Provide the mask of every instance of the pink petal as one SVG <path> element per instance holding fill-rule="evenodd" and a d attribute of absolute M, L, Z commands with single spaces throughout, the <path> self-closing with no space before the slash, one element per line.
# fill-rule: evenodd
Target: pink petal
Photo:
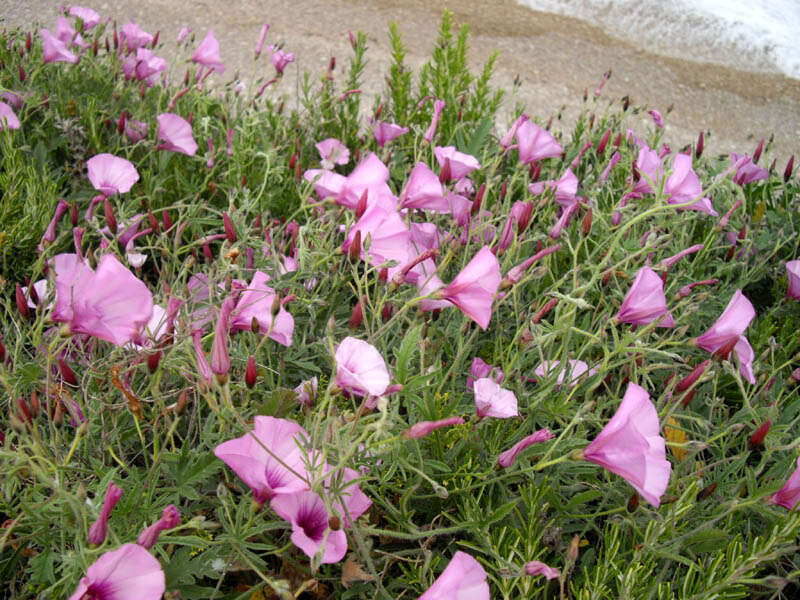
<path fill-rule="evenodd" d="M 383 394 L 390 383 L 390 379 L 384 359 L 375 347 L 364 341 L 351 337 L 346 337 L 336 349 L 335 358 L 337 366 L 336 381 L 339 386 L 360 395 L 368 394 L 372 396 L 379 396 Z"/>
<path fill-rule="evenodd" d="M 178 115 L 170 113 L 162 113 L 157 118 L 159 127 L 158 134 L 159 139 L 165 142 L 159 145 L 157 149 L 164 149 L 181 153 L 191 156 L 195 155 L 198 146 L 193 137 L 191 125 L 184 119 Z"/>
<path fill-rule="evenodd" d="M 12 130 L 20 129 L 20 122 L 10 105 L 0 101 L 0 131 L 6 128 Z"/>
<path fill-rule="evenodd" d="M 332 531 L 328 526 L 329 515 L 321 498 L 316 494 L 310 491 L 303 491 L 297 493 L 278 496 L 272 499 L 270 505 L 277 514 L 292 524 L 292 531 L 291 539 L 293 543 L 311 558 L 317 554 L 324 544 L 325 548 L 321 563 L 326 564 L 339 562 L 347 552 L 347 543 L 346 536 L 343 530 Z"/>
<path fill-rule="evenodd" d="M 723 313 L 705 334 L 697 338 L 696 342 L 697 346 L 713 354 L 719 349 L 744 333 L 755 315 L 755 311 L 750 301 L 742 294 L 741 290 L 736 290 Z"/>
<path fill-rule="evenodd" d="M 517 399 L 512 391 L 503 389 L 494 380 L 487 378 L 480 378 L 475 381 L 474 388 L 477 416 L 482 417 L 508 418 L 518 416 Z"/>
<path fill-rule="evenodd" d="M 69 600 L 81 600 L 87 592 L 93 597 L 105 600 L 160 600 L 165 590 L 165 575 L 158 561 L 146 550 L 136 544 L 127 543 L 115 550 L 104 553 L 96 562 L 89 567 L 76 592 L 71 596 Z"/>
<path fill-rule="evenodd" d="M 429 588 L 417 600 L 489 600 L 490 596 L 489 586 L 486 581 L 487 575 L 485 571 L 478 561 L 468 554 L 461 551 L 457 551 L 446 568 Z"/>
<path fill-rule="evenodd" d="M 213 69 L 220 74 L 224 74 L 225 66 L 222 62 L 220 56 L 220 49 L 219 44 L 213 33 L 213 30 L 209 29 L 206 36 L 193 54 L 192 60 L 199 64 Z"/>
<path fill-rule="evenodd" d="M 94 156 L 87 161 L 88 177 L 95 189 L 108 196 L 118 193 L 127 193 L 139 179 L 139 175 L 132 162 L 107 153 Z"/>

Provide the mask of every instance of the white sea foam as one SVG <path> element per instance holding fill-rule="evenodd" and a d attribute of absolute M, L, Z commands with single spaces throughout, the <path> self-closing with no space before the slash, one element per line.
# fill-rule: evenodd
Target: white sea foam
<path fill-rule="evenodd" d="M 703 62 L 710 62 L 745 70 L 783 73 L 800 80 L 800 0 L 518 0 L 518 2 L 537 10 L 574 17 L 602 28 L 608 35 L 628 41 L 647 50 L 665 55 Z"/>

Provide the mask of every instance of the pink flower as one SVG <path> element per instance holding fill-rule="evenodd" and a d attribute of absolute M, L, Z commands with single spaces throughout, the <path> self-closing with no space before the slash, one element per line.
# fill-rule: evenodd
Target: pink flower
<path fill-rule="evenodd" d="M 774 503 L 780 505 L 790 510 L 795 509 L 800 501 L 800 456 L 797 461 L 797 467 L 783 486 L 770 500 Z"/>
<path fill-rule="evenodd" d="M 144 548 L 149 549 L 156 543 L 161 532 L 176 527 L 180 524 L 180 511 L 173 505 L 171 504 L 162 511 L 162 516 L 158 521 L 141 532 L 137 539 L 137 543 Z"/>
<path fill-rule="evenodd" d="M 13 130 L 20 128 L 20 121 L 10 106 L 4 102 L 0 102 L 0 131 L 6 128 Z"/>
<path fill-rule="evenodd" d="M 698 177 L 692 168 L 692 155 L 679 154 L 674 158 L 673 172 L 665 183 L 664 192 L 669 204 L 684 204 L 696 198 L 694 203 L 680 210 L 697 210 L 716 217 L 718 213 L 714 210 L 710 198 L 700 197 L 702 193 L 702 187 Z"/>
<path fill-rule="evenodd" d="M 411 438 L 418 439 L 428 435 L 437 429 L 451 426 L 459 424 L 464 424 L 465 420 L 461 417 L 452 417 L 434 421 L 423 421 L 416 423 L 403 433 L 404 438 Z"/>
<path fill-rule="evenodd" d="M 558 578 L 560 575 L 558 569 L 553 568 L 540 561 L 532 561 L 524 564 L 524 570 L 527 575 L 532 576 L 543 575 L 547 580 Z"/>
<path fill-rule="evenodd" d="M 10 91 L 5 91 L 0 94 L 0 99 L 8 104 L 11 108 L 15 109 L 19 109 L 22 107 L 24 98 L 18 93 Z M 24 96 L 26 98 L 31 94 L 28 92 L 24 93 Z"/>
<path fill-rule="evenodd" d="M 256 502 L 261 504 L 277 495 L 292 494 L 308 489 L 308 476 L 305 464 L 306 451 L 304 447 L 308 442 L 308 434 L 302 427 L 292 421 L 266 416 L 255 416 L 254 421 L 254 429 L 241 437 L 222 443 L 215 448 L 214 454 L 228 465 L 253 491 Z"/>
<path fill-rule="evenodd" d="M 323 200 L 329 197 L 338 197 L 342 191 L 346 179 L 343 175 L 324 169 L 310 169 L 304 172 L 303 177 L 308 181 L 313 183 L 316 192 L 320 199 Z"/>
<path fill-rule="evenodd" d="M 267 33 L 270 27 L 269 23 L 264 23 L 261 28 L 254 51 L 255 51 L 255 57 L 258 58 L 261 54 Z"/>
<path fill-rule="evenodd" d="M 372 124 L 373 132 L 379 147 L 384 147 L 385 144 L 408 132 L 409 128 L 400 126 L 394 123 L 382 122 L 377 122 Z"/>
<path fill-rule="evenodd" d="M 635 184 L 633 192 L 641 194 L 650 193 L 654 193 L 653 185 L 658 189 L 664 176 L 664 168 L 661 159 L 655 150 L 650 150 L 646 145 L 642 145 L 639 151 L 635 166 L 640 178 Z"/>
<path fill-rule="evenodd" d="M 112 482 L 108 484 L 103 504 L 99 516 L 89 529 L 88 540 L 90 544 L 101 545 L 105 540 L 107 533 L 107 522 L 114 507 L 121 497 L 124 492 Z"/>
<path fill-rule="evenodd" d="M 485 571 L 478 561 L 468 554 L 461 551 L 457 551 L 446 568 L 429 588 L 417 600 L 452 600 L 456 599 L 471 600 L 489 600 L 490 596 L 489 586 L 486 581 L 487 575 Z"/>
<path fill-rule="evenodd" d="M 79 6 L 71 6 L 68 15 L 81 19 L 83 23 L 84 31 L 90 30 L 100 23 L 101 18 L 99 14 L 92 9 Z"/>
<path fill-rule="evenodd" d="M 696 339 L 697 346 L 713 354 L 722 349 L 727 357 L 731 349 L 736 353 L 740 363 L 739 368 L 742 375 L 752 384 L 756 384 L 752 364 L 754 357 L 754 353 L 747 339 L 743 334 L 755 316 L 755 311 L 750 301 L 742 294 L 741 290 L 736 290 L 723 313 L 706 333 Z"/>
<path fill-rule="evenodd" d="M 178 115 L 170 113 L 161 113 L 157 118 L 159 127 L 158 132 L 158 139 L 165 141 L 158 145 L 158 149 L 163 149 L 183 153 L 190 156 L 194 156 L 198 147 L 193 137 L 191 125 L 184 119 Z"/>
<path fill-rule="evenodd" d="M 521 124 L 530 119 L 527 114 L 523 113 L 514 122 L 507 133 L 502 138 L 499 143 L 500 147 L 507 151 L 510 148 L 515 137 L 518 129 Z"/>
<path fill-rule="evenodd" d="M 502 418 L 508 418 L 518 416 L 517 399 L 512 391 L 504 389 L 497 383 L 491 379 L 487 378 L 479 378 L 474 383 L 474 388 L 476 407 L 476 411 L 479 418 L 489 417 Z"/>
<path fill-rule="evenodd" d="M 230 326 L 230 320 L 231 314 L 235 306 L 235 300 L 233 296 L 228 296 L 223 301 L 218 316 L 215 332 L 210 365 L 212 371 L 220 382 L 225 382 L 231 366 L 230 357 L 228 349 L 228 341 Z"/>
<path fill-rule="evenodd" d="M 657 319 L 666 315 L 666 318 L 660 319 L 659 327 L 674 327 L 674 321 L 666 306 L 666 300 L 663 290 L 663 280 L 649 267 L 642 267 L 639 271 L 615 318 L 617 321 L 640 325 L 646 325 Z"/>
<path fill-rule="evenodd" d="M 405 222 L 396 209 L 386 209 L 377 204 L 368 207 L 366 211 L 350 230 L 342 247 L 343 251 L 347 252 L 354 240 L 356 233 L 360 232 L 361 243 L 360 258 L 374 266 L 378 266 L 390 261 L 396 261 L 397 265 L 390 268 L 390 277 L 405 264 L 410 260 L 409 254 L 410 232 Z M 367 237 L 371 240 L 368 248 L 364 248 Z"/>
<path fill-rule="evenodd" d="M 513 445 L 510 449 L 505 451 L 499 455 L 497 462 L 500 467 L 507 468 L 513 464 L 519 454 L 533 444 L 548 441 L 555 436 L 546 428 L 538 431 L 526 437 L 519 442 Z"/>
<path fill-rule="evenodd" d="M 657 128 L 661 129 L 664 125 L 664 121 L 662 115 L 656 109 L 652 109 L 647 112 L 652 118 Z"/>
<path fill-rule="evenodd" d="M 448 301 L 455 305 L 465 314 L 472 319 L 484 330 L 488 327 L 491 317 L 493 299 L 501 280 L 500 267 L 497 259 L 488 246 L 484 246 L 462 270 L 450 284 L 437 292 L 437 297 Z"/>
<path fill-rule="evenodd" d="M 46 63 L 55 62 L 65 62 L 77 64 L 78 60 L 78 56 L 68 50 L 64 42 L 55 37 L 46 29 L 42 29 L 40 32 L 43 41 L 42 50 L 43 61 Z"/>
<path fill-rule="evenodd" d="M 596 369 L 590 369 L 584 361 L 570 359 L 566 361 L 568 365 L 558 371 L 557 382 L 557 386 L 561 387 L 567 379 L 569 380 L 568 387 L 573 387 L 577 385 L 581 376 L 586 373 L 590 376 L 596 373 Z M 562 361 L 556 360 L 552 361 L 546 360 L 536 367 L 534 373 L 538 376 L 543 378 L 551 376 L 552 373 L 557 370 Z"/>
<path fill-rule="evenodd" d="M 297 395 L 298 402 L 311 406 L 312 406 L 317 395 L 318 391 L 318 379 L 316 375 L 310 379 L 302 382 L 294 389 L 294 390 Z"/>
<path fill-rule="evenodd" d="M 329 138 L 317 143 L 315 146 L 319 153 L 321 158 L 321 165 L 324 170 L 333 169 L 334 165 L 343 165 L 348 163 L 350 156 L 349 149 L 339 140 L 335 138 Z"/>
<path fill-rule="evenodd" d="M 458 152 L 454 146 L 442 147 L 434 147 L 434 154 L 440 166 L 444 167 L 446 160 L 449 160 L 451 179 L 460 179 L 475 170 L 482 167 L 476 158 L 470 155 L 464 153 Z"/>
<path fill-rule="evenodd" d="M 486 377 L 489 377 L 497 383 L 501 384 L 504 378 L 504 373 L 499 367 L 495 367 L 483 361 L 480 357 L 475 357 L 472 362 L 470 368 L 470 376 L 467 377 L 467 389 L 473 389 L 474 385 L 474 380 Z"/>
<path fill-rule="evenodd" d="M 122 66 L 126 80 L 135 79 L 139 81 L 144 81 L 151 86 L 155 83 L 154 75 L 166 70 L 167 66 L 165 59 L 157 56 L 149 49 L 141 47 L 136 50 L 136 55 L 130 54 L 124 62 Z"/>
<path fill-rule="evenodd" d="M 271 54 L 271 60 L 275 69 L 279 75 L 282 74 L 287 65 L 295 60 L 295 55 L 292 53 L 286 53 L 281 49 L 271 45 L 268 48 Z"/>
<path fill-rule="evenodd" d="M 555 200 L 562 206 L 567 207 L 577 202 L 576 194 L 578 187 L 578 180 L 570 168 L 567 169 L 560 179 L 556 181 L 546 181 L 536 182 L 529 185 L 529 191 L 534 194 L 540 194 L 547 189 L 555 189 Z"/>
<path fill-rule="evenodd" d="M 294 320 L 291 314 L 280 304 L 277 308 L 277 312 L 273 315 L 276 292 L 266 284 L 270 277 L 261 271 L 256 271 L 249 285 L 242 293 L 234 310 L 231 325 L 233 330 L 251 330 L 253 321 L 257 322 L 260 333 L 287 347 L 291 346 L 294 327 Z"/>
<path fill-rule="evenodd" d="M 87 161 L 88 177 L 94 188 L 106 196 L 110 196 L 116 193 L 127 193 L 139 179 L 139 175 L 133 164 L 127 160 L 108 153 L 103 153 L 92 157 Z"/>
<path fill-rule="evenodd" d="M 206 67 L 213 69 L 219 74 L 223 74 L 225 70 L 225 66 L 222 62 L 220 56 L 220 49 L 219 44 L 213 33 L 213 30 L 209 29 L 205 37 L 192 56 L 192 61 Z"/>
<path fill-rule="evenodd" d="M 351 337 L 346 337 L 338 346 L 335 353 L 335 358 L 337 367 L 336 382 L 339 387 L 358 395 L 380 396 L 385 392 L 390 383 L 390 379 L 386 364 L 383 358 L 375 347 L 364 341 Z"/>
<path fill-rule="evenodd" d="M 153 36 L 142 29 L 132 21 L 122 27 L 120 34 L 120 38 L 125 41 L 127 52 L 130 53 L 142 46 L 151 44 L 153 40 Z"/>
<path fill-rule="evenodd" d="M 657 508 L 669 482 L 671 465 L 666 459 L 666 450 L 665 441 L 659 434 L 660 429 L 657 411 L 645 389 L 633 383 L 629 383 L 624 397 L 616 413 L 595 439 L 584 449 L 582 454 L 584 459 L 593 462 L 626 479 L 642 497 Z"/>
<path fill-rule="evenodd" d="M 192 29 L 191 28 L 187 26 L 183 26 L 180 30 L 178 35 L 177 38 L 177 42 L 179 43 L 183 41 L 192 31 Z"/>
<path fill-rule="evenodd" d="M 400 208 L 412 208 L 433 210 L 444 213 L 450 212 L 450 205 L 443 193 L 443 187 L 438 177 L 426 164 L 419 162 L 414 167 L 400 196 Z"/>
<path fill-rule="evenodd" d="M 431 143 L 435 134 L 441 114 L 445 106 L 445 102 L 440 100 L 435 100 L 434 105 L 434 112 L 429 127 L 423 135 L 423 139 L 430 143 Z"/>
<path fill-rule="evenodd" d="M 531 164 L 539 160 L 550 157 L 557 157 L 561 155 L 563 151 L 562 147 L 551 134 L 532 121 L 527 119 L 518 125 L 516 132 L 516 136 L 518 144 L 520 161 L 524 164 Z"/>
<path fill-rule="evenodd" d="M 787 297 L 793 299 L 800 299 L 800 260 L 794 260 L 786 263 L 788 282 Z"/>
<path fill-rule="evenodd" d="M 131 119 L 127 119 L 124 126 L 124 132 L 131 142 L 135 143 L 145 138 L 147 134 L 148 127 L 147 123 Z"/>
<path fill-rule="evenodd" d="M 768 179 L 768 172 L 766 169 L 759 167 L 755 164 L 750 156 L 746 155 L 740 155 L 736 153 L 731 153 L 731 160 L 733 165 L 738 165 L 737 170 L 732 180 L 741 186 L 743 186 L 754 181 Z"/>
<path fill-rule="evenodd" d="M 389 170 L 375 153 L 369 153 L 344 180 L 336 200 L 337 204 L 342 205 L 354 210 L 358 205 L 365 192 L 367 193 L 367 208 L 379 204 L 384 210 L 389 211 L 396 209 L 396 200 L 387 183 L 389 179 Z"/>
<path fill-rule="evenodd" d="M 72 334 L 85 334 L 97 337 L 118 346 L 122 346 L 136 339 L 144 325 L 149 321 L 153 311 L 152 295 L 143 282 L 138 279 L 111 254 L 104 255 L 95 272 L 76 254 L 59 254 L 53 258 L 55 277 L 56 301 L 52 316 L 55 321 L 67 323 Z"/>
<path fill-rule="evenodd" d="M 127 543 L 113 551 L 106 552 L 88 568 L 86 576 L 82 578 L 75 592 L 70 596 L 69 600 L 160 600 L 165 592 L 165 575 L 158 561 L 147 550 L 136 544 Z"/>
<path fill-rule="evenodd" d="M 312 559 L 324 546 L 321 563 L 326 564 L 339 562 L 347 552 L 347 540 L 344 530 L 331 530 L 329 526 L 329 514 L 322 499 L 316 494 L 310 491 L 301 491 L 296 493 L 277 496 L 271 500 L 270 505 L 278 515 L 291 523 L 292 527 L 291 541 Z"/>
<path fill-rule="evenodd" d="M 203 334 L 202 330 L 197 329 L 192 332 L 192 339 L 198 365 L 198 373 L 205 385 L 210 386 L 214 380 L 214 376 L 203 349 L 202 346 L 202 340 Z"/>

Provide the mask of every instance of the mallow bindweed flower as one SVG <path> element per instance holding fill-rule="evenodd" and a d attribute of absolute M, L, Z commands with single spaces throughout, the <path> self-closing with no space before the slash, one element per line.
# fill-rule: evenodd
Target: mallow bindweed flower
<path fill-rule="evenodd" d="M 348 163 L 350 156 L 349 149 L 339 140 L 335 138 L 328 138 L 314 145 L 318 151 L 321 159 L 321 165 L 323 169 L 328 170 L 333 169 L 335 165 L 343 165 Z"/>
<path fill-rule="evenodd" d="M 4 129 L 15 130 L 20 128 L 20 122 L 10 105 L 4 102 L 0 102 L 0 132 Z"/>
<path fill-rule="evenodd" d="M 519 151 L 519 158 L 521 163 L 526 164 L 531 164 L 544 158 L 557 157 L 561 155 L 563 151 L 562 147 L 551 134 L 529 119 L 525 118 L 517 127 L 515 132 Z"/>
<path fill-rule="evenodd" d="M 301 426 L 291 421 L 268 416 L 255 416 L 254 421 L 254 429 L 241 437 L 222 443 L 215 448 L 214 454 L 236 472 L 239 476 L 253 491 L 256 503 L 261 504 L 281 494 L 292 494 L 308 489 L 305 445 L 308 439 L 308 434 Z"/>
<path fill-rule="evenodd" d="M 225 64 L 221 61 L 219 44 L 213 33 L 213 30 L 209 29 L 205 37 L 192 56 L 192 61 L 198 64 L 212 69 L 218 73 L 223 74 L 225 70 Z"/>
<path fill-rule="evenodd" d="M 485 330 L 488 326 L 491 319 L 493 299 L 501 280 L 501 274 L 498 260 L 489 247 L 485 245 L 461 271 L 449 285 L 435 292 L 435 298 L 446 300 L 453 304 Z"/>
<path fill-rule="evenodd" d="M 558 570 L 539 561 L 530 561 L 524 565 L 524 571 L 526 575 L 533 576 L 544 576 L 547 580 L 559 578 L 560 574 Z"/>
<path fill-rule="evenodd" d="M 747 339 L 743 334 L 755 316 L 755 311 L 751 303 L 740 290 L 736 290 L 723 313 L 706 333 L 694 340 L 697 346 L 713 354 L 720 351 L 726 359 L 732 349 L 739 359 L 739 369 L 743 377 L 752 384 L 756 384 L 752 364 L 754 357 L 754 352 Z"/>
<path fill-rule="evenodd" d="M 291 346 L 294 327 L 294 320 L 292 316 L 282 305 L 278 306 L 275 314 L 273 316 L 273 305 L 276 299 L 276 293 L 267 283 L 269 276 L 261 271 L 256 271 L 249 285 L 241 294 L 232 315 L 231 328 L 235 330 L 251 330 L 254 320 L 258 325 L 260 333 L 287 347 Z"/>
<path fill-rule="evenodd" d="M 178 526 L 181 519 L 179 509 L 171 504 L 163 510 L 161 518 L 156 522 L 142 531 L 137 539 L 137 543 L 144 548 L 149 549 L 155 545 L 161 532 Z"/>
<path fill-rule="evenodd" d="M 375 347 L 364 341 L 353 337 L 346 337 L 336 349 L 335 356 L 337 369 L 336 374 L 336 384 L 341 388 L 357 395 L 381 396 L 390 385 L 390 377 L 384 359 Z"/>
<path fill-rule="evenodd" d="M 800 260 L 786 262 L 786 268 L 788 280 L 787 297 L 791 299 L 796 299 L 800 300 Z"/>
<path fill-rule="evenodd" d="M 446 568 L 428 589 L 417 600 L 489 600 L 490 594 L 486 572 L 477 560 L 465 552 L 457 551 Z"/>
<path fill-rule="evenodd" d="M 674 321 L 666 306 L 666 300 L 663 288 L 663 280 L 649 267 L 642 267 L 639 271 L 615 318 L 617 321 L 639 325 L 646 325 L 658 319 L 658 327 L 674 327 Z"/>
<path fill-rule="evenodd" d="M 376 122 L 372 124 L 373 132 L 379 147 L 384 147 L 384 145 L 403 135 L 409 131 L 409 127 L 403 127 L 394 123 L 382 122 Z"/>
<path fill-rule="evenodd" d="M 582 375 L 586 373 L 590 376 L 596 373 L 596 368 L 589 368 L 588 364 L 581 360 L 569 359 L 566 366 L 559 369 L 561 361 L 555 360 L 546 360 L 539 364 L 534 371 L 536 375 L 543 378 L 547 377 L 551 377 L 554 372 L 558 372 L 556 380 L 557 386 L 560 387 L 568 380 L 567 386 L 571 388 L 577 385 Z"/>
<path fill-rule="evenodd" d="M 288 64 L 295 61 L 295 55 L 292 53 L 287 53 L 275 46 L 271 45 L 267 47 L 271 55 L 271 60 L 278 75 L 281 75 Z"/>
<path fill-rule="evenodd" d="M 666 459 L 665 439 L 659 434 L 660 428 L 657 411 L 646 390 L 634 383 L 629 383 L 622 401 L 614 416 L 597 436 L 580 454 L 581 458 L 593 462 L 626 479 L 643 498 L 657 508 L 669 482 L 672 464 Z"/>
<path fill-rule="evenodd" d="M 39 32 L 42 38 L 42 58 L 45 63 L 58 62 L 67 62 L 76 65 L 79 60 L 78 56 L 73 53 L 67 48 L 65 43 L 53 35 L 47 29 L 43 29 Z"/>
<path fill-rule="evenodd" d="M 436 210 L 443 213 L 450 212 L 450 205 L 445 197 L 443 188 L 438 176 L 424 163 L 420 162 L 415 165 L 410 174 L 407 182 L 400 195 L 400 208 Z"/>
<path fill-rule="evenodd" d="M 762 167 L 758 167 L 749 155 L 740 155 L 736 153 L 731 153 L 731 159 L 732 165 L 736 167 L 736 172 L 733 177 L 733 181 L 741 186 L 743 186 L 754 181 L 768 179 L 768 171 Z"/>
<path fill-rule="evenodd" d="M 512 391 L 504 389 L 497 383 L 491 379 L 485 377 L 476 380 L 474 383 L 474 389 L 476 408 L 476 412 L 479 418 L 489 417 L 502 418 L 508 418 L 518 416 L 517 399 L 515 395 Z"/>
<path fill-rule="evenodd" d="M 692 167 L 692 155 L 678 154 L 674 160 L 672 174 L 668 177 L 664 186 L 664 194 L 669 204 L 684 204 L 690 201 L 695 200 L 691 205 L 678 210 L 696 210 L 717 217 L 718 213 L 713 208 L 711 198 L 702 197 L 702 186 L 698 177 Z"/>
<path fill-rule="evenodd" d="M 148 551 L 136 544 L 128 543 L 115 550 L 104 553 L 99 559 L 88 568 L 86 576 L 81 579 L 77 588 L 68 600 L 160 600 L 165 592 L 165 576 L 160 564 Z"/>
<path fill-rule="evenodd" d="M 325 546 L 320 563 L 327 564 L 339 562 L 345 555 L 347 551 L 347 541 L 345 532 L 341 529 L 334 530 L 329 527 L 330 516 L 322 499 L 312 491 L 302 491 L 296 493 L 277 496 L 271 500 L 270 505 L 275 512 L 292 525 L 291 541 L 308 556 L 312 558 Z"/>
<path fill-rule="evenodd" d="M 54 257 L 52 266 L 55 273 L 56 303 L 51 317 L 56 321 L 66 323 L 71 334 L 87 334 L 107 341 L 117 346 L 122 346 L 137 339 L 143 326 L 150 320 L 154 305 L 151 293 L 143 282 L 138 279 L 111 254 L 104 255 L 94 272 L 86 262 L 75 254 L 59 254 Z"/>
<path fill-rule="evenodd" d="M 464 153 L 458 152 L 454 146 L 442 147 L 434 147 L 434 154 L 440 166 L 444 167 L 446 161 L 449 161 L 450 167 L 450 175 L 451 179 L 461 179 L 476 169 L 480 169 L 481 165 L 475 157 Z"/>
<path fill-rule="evenodd" d="M 88 31 L 96 26 L 100 23 L 101 17 L 97 12 L 89 8 L 78 6 L 71 6 L 68 14 L 73 17 L 81 19 L 84 31 Z"/>
<path fill-rule="evenodd" d="M 87 162 L 88 177 L 94 188 L 106 196 L 110 196 L 116 193 L 127 193 L 139 179 L 139 175 L 133 164 L 127 160 L 108 153 L 104 153 L 93 156 Z"/>
<path fill-rule="evenodd" d="M 158 127 L 158 139 L 163 141 L 156 148 L 182 153 L 190 156 L 194 156 L 197 150 L 198 146 L 192 135 L 192 127 L 187 121 L 178 115 L 170 113 L 163 113 L 157 116 Z"/>
<path fill-rule="evenodd" d="M 800 501 L 800 456 L 797 461 L 797 466 L 795 470 L 780 490 L 769 499 L 773 503 L 780 505 L 790 510 L 795 509 Z"/>
<path fill-rule="evenodd" d="M 136 23 L 132 21 L 123 26 L 120 32 L 120 39 L 125 42 L 127 53 L 133 52 L 140 47 L 151 44 L 153 41 L 153 36 L 139 27 Z"/>

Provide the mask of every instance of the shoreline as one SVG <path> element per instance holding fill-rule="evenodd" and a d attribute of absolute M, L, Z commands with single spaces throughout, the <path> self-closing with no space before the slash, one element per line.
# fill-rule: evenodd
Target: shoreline
<path fill-rule="evenodd" d="M 178 30 L 186 24 L 194 29 L 197 44 L 210 26 L 216 34 L 228 71 L 217 82 L 228 82 L 237 70 L 252 84 L 251 72 L 268 79 L 275 74 L 266 55 L 253 65 L 253 45 L 263 22 L 272 24 L 266 43 L 283 43 L 286 51 L 294 52 L 298 60 L 286 73 L 278 93 L 293 95 L 299 84 L 298 75 L 308 69 L 314 81 L 326 71 L 331 55 L 338 59 L 336 75 L 340 77 L 349 55 L 348 30 L 362 30 L 367 34 L 369 47 L 363 87 L 382 93 L 389 60 L 388 23 L 395 20 L 408 53 L 405 62 L 415 70 L 431 55 L 443 9 L 451 10 L 455 25 L 469 24 L 470 64 L 473 71 L 481 67 L 495 49 L 499 52 L 492 84 L 508 92 L 501 112 L 509 118 L 517 101 L 525 103 L 527 113 L 542 120 L 561 112 L 565 130 L 580 112 L 585 88 L 591 94 L 609 68 L 613 71 L 600 99 L 610 100 L 629 95 L 634 105 L 655 108 L 665 115 L 664 139 L 675 150 L 695 141 L 701 129 L 711 134 L 705 142 L 712 155 L 731 152 L 751 153 L 760 139 L 775 135 L 771 153 L 780 169 L 800 147 L 800 82 L 782 75 L 739 71 L 708 63 L 698 63 L 653 54 L 607 35 L 600 29 L 573 18 L 537 12 L 512 0 L 497 0 L 490 6 L 477 0 L 403 0 L 400 4 L 391 0 L 244 0 L 226 3 L 209 0 L 188 0 L 179 8 L 167 0 L 110 0 L 85 3 L 103 15 L 115 17 L 120 24 L 132 19 L 153 34 L 160 27 L 165 57 L 171 53 Z M 31 0 L 3 8 L 4 26 L 26 26 L 34 20 L 54 28 L 60 3 L 49 0 Z M 645 112 L 631 119 L 631 126 L 642 132 L 652 123 Z M 513 83 L 518 78 L 522 84 L 515 89 Z M 363 105 L 372 106 L 368 96 Z"/>

